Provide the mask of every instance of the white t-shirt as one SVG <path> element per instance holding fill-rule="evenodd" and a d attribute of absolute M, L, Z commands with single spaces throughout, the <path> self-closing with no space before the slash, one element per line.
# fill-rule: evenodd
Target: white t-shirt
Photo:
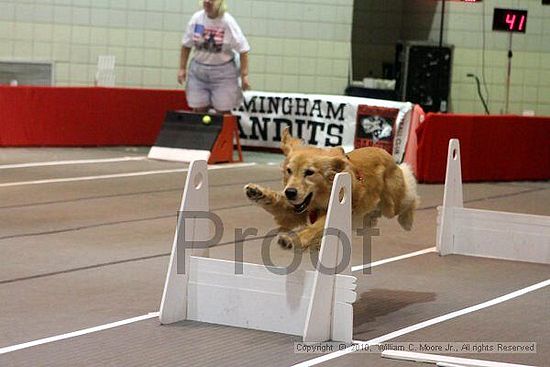
<path fill-rule="evenodd" d="M 225 63 L 234 58 L 234 52 L 241 53 L 250 51 L 250 47 L 242 31 L 236 21 L 230 14 L 226 12 L 220 17 L 212 19 L 207 16 L 204 10 L 197 12 L 191 17 L 182 41 L 183 46 L 194 49 L 194 60 L 201 63 L 211 65 L 217 65 Z"/>

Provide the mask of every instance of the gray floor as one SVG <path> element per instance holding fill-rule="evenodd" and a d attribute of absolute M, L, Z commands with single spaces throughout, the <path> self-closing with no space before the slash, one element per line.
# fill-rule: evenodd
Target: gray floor
<path fill-rule="evenodd" d="M 185 169 L 186 164 L 145 160 L 2 169 L 5 164 L 124 157 L 143 157 L 148 151 L 143 148 L 111 148 L 79 149 L 0 148 L 0 348 L 114 322 L 158 311 L 185 176 L 186 172 L 168 172 L 127 177 L 112 177 L 117 174 Z M 0 366 L 157 366 L 245 366 L 286 366 L 320 356 L 293 353 L 293 344 L 299 337 L 190 322 L 161 327 L 154 318 L 110 329 L 0 355 Z M 485 301 L 550 278 L 550 266 L 455 256 L 440 257 L 430 253 L 373 268 L 371 274 L 358 274 L 358 300 L 354 306 L 354 340 L 368 340 L 417 323 Z M 516 299 L 402 336 L 394 341 L 532 341 L 537 343 L 537 354 L 493 354 L 456 356 L 544 366 L 550 357 L 550 291 L 547 287 Z M 232 259 L 234 251 L 232 240 L 235 227 L 257 227 L 260 238 L 275 226 L 269 215 L 248 203 L 242 193 L 243 185 L 252 181 L 280 189 L 280 155 L 246 152 L 244 161 L 259 163 L 253 166 L 209 171 L 211 209 L 223 219 L 224 233 L 219 245 L 210 252 L 213 257 Z M 383 220 L 379 225 L 380 235 L 373 239 L 372 260 L 383 259 L 435 246 L 436 206 L 442 202 L 443 185 L 419 185 L 422 200 L 413 231 L 405 233 L 395 221 Z M 467 183 L 464 192 L 466 207 L 550 215 L 550 183 L 546 182 Z M 326 366 L 409 366 L 414 364 L 381 359 L 379 354 L 355 353 L 325 362 Z M 246 241 L 245 261 L 259 262 L 262 238 Z M 289 263 L 292 254 L 272 245 L 272 258 L 276 264 Z M 359 251 L 353 251 L 353 266 L 368 262 Z M 94 176 L 86 180 L 54 182 L 49 180 Z M 360 248 L 361 238 L 354 238 L 355 248 Z"/>

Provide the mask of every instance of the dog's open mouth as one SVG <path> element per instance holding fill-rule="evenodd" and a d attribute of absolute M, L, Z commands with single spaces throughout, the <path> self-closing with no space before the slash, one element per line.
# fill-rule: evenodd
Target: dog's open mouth
<path fill-rule="evenodd" d="M 309 193 L 311 194 L 308 194 L 302 203 L 293 206 L 296 213 L 300 214 L 304 212 L 306 210 L 310 203 L 313 195 L 313 193 Z"/>

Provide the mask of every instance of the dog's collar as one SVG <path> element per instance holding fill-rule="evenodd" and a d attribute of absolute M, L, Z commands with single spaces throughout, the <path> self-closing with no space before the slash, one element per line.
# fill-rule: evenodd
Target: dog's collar
<path fill-rule="evenodd" d="M 310 224 L 312 224 L 316 222 L 319 216 L 319 211 L 316 209 L 315 209 L 308 212 L 308 217 Z"/>
<path fill-rule="evenodd" d="M 363 182 L 364 182 L 364 176 L 360 170 L 359 169 L 355 169 L 355 174 L 358 181 Z"/>
<path fill-rule="evenodd" d="M 350 156 L 346 154 L 346 158 L 347 158 L 350 164 L 353 168 L 354 173 L 356 177 L 359 182 L 364 182 L 364 176 L 363 172 L 354 166 L 349 157 Z"/>

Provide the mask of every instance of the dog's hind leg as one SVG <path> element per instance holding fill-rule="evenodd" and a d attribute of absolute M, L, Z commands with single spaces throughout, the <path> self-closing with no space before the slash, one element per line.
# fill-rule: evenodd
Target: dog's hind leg
<path fill-rule="evenodd" d="M 396 166 L 388 169 L 384 173 L 384 188 L 381 193 L 381 199 L 380 206 L 383 216 L 387 218 L 392 218 L 399 214 L 401 210 L 400 205 L 404 195 L 405 185 L 401 169 Z"/>
<path fill-rule="evenodd" d="M 371 228 L 375 227 L 378 223 L 378 219 L 383 215 L 379 208 L 371 212 L 361 215 L 352 216 L 352 221 L 353 219 L 352 226 L 354 228 Z"/>
<path fill-rule="evenodd" d="M 381 213 L 384 217 L 388 218 L 392 218 L 396 215 L 395 210 L 395 205 L 393 200 L 390 196 L 383 195 L 381 199 L 380 205 Z"/>
<path fill-rule="evenodd" d="M 414 207 L 410 207 L 406 209 L 406 210 L 399 214 L 398 219 L 399 224 L 401 225 L 404 230 L 410 231 L 412 228 L 414 220 Z"/>

